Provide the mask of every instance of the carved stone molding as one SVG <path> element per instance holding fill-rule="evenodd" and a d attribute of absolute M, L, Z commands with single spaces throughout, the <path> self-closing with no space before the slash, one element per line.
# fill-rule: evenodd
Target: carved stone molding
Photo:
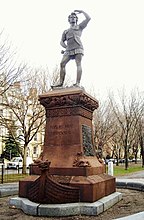
<path fill-rule="evenodd" d="M 70 107 L 65 108 L 61 107 L 62 108 L 52 109 L 47 109 L 46 112 L 46 116 L 47 118 L 66 116 L 79 115 L 89 119 L 92 119 L 92 113 L 91 111 L 87 111 L 87 110 L 80 107 L 74 107 L 76 108 Z"/>
<path fill-rule="evenodd" d="M 93 111 L 98 108 L 98 101 L 97 101 L 94 99 L 93 99 L 84 93 L 79 93 L 81 94 L 66 94 L 59 96 L 54 96 L 40 97 L 39 99 L 41 104 L 47 109 L 51 108 L 66 107 L 73 107 L 80 106 L 85 108 L 91 111 Z"/>

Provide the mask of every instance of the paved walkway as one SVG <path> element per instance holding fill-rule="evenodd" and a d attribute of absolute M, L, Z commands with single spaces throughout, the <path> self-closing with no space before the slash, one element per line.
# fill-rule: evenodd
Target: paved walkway
<path fill-rule="evenodd" d="M 117 188 L 122 188 L 133 189 L 137 190 L 144 191 L 144 171 L 140 171 L 132 174 L 130 174 L 126 176 L 120 176 L 116 178 L 116 182 Z M 115 219 L 116 220 L 144 220 L 144 211 L 142 212 L 140 212 L 126 217 Z"/>
<path fill-rule="evenodd" d="M 140 171 L 126 176 L 120 176 L 116 178 L 116 182 L 117 188 L 121 188 L 134 189 L 142 191 L 144 191 L 144 171 Z M 18 194 L 18 190 L 19 184 L 17 183 L 8 183 L 6 184 L 0 184 L 0 197 L 12 195 L 14 195 Z M 144 211 L 136 214 L 121 218 L 116 219 L 119 220 L 144 220 Z"/>
<path fill-rule="evenodd" d="M 16 183 L 10 183 L 0 184 L 0 197 L 8 196 L 13 195 L 19 194 L 18 193 L 19 183 L 18 182 Z"/>

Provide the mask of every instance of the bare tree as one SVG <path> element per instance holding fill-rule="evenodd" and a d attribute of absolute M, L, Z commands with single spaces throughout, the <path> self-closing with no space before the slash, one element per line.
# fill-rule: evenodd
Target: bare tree
<path fill-rule="evenodd" d="M 4 42 L 2 39 L 3 32 L 1 32 L 0 35 L 0 95 L 1 95 L 6 91 L 7 91 L 11 84 L 12 85 L 14 83 L 23 72 L 25 68 L 26 65 L 24 64 L 16 64 L 16 51 L 14 51 L 13 53 L 11 44 L 7 41 L 5 40 Z"/>
<path fill-rule="evenodd" d="M 20 87 L 20 83 L 14 84 L 14 87 L 10 86 L 12 87 L 4 94 L 4 100 L 3 104 L 12 114 L 12 116 L 17 122 L 19 133 L 19 139 L 24 142 L 23 143 L 23 148 L 22 152 L 23 160 L 23 173 L 26 173 L 26 161 L 27 151 L 28 145 L 39 131 L 43 130 L 43 128 L 45 121 L 45 112 L 44 108 L 40 104 L 38 98 L 38 94 L 45 90 L 46 92 L 45 84 L 46 80 L 42 74 L 43 71 L 35 71 L 35 74 L 31 75 L 31 80 L 26 80 L 24 84 L 24 81 Z M 44 81 L 39 81 L 40 77 L 44 79 Z M 9 124 L 6 125 L 9 126 Z"/>
<path fill-rule="evenodd" d="M 144 167 L 144 115 L 141 115 L 143 116 L 139 119 L 137 128 L 137 132 L 138 140 L 140 146 L 142 161 L 142 167 Z"/>
<path fill-rule="evenodd" d="M 111 152 L 112 141 L 112 137 L 114 136 L 117 131 L 113 129 L 113 128 L 115 121 L 114 116 L 113 118 L 113 113 L 111 110 L 110 106 L 108 102 L 104 102 L 104 103 L 99 105 L 99 107 L 94 113 L 93 121 L 94 127 L 94 137 L 97 151 L 101 154 L 101 158 L 102 157 L 104 149 L 104 147 L 107 152 Z M 108 149 L 109 148 L 111 149 Z"/>
<path fill-rule="evenodd" d="M 112 157 L 115 157 L 116 159 L 116 164 L 118 167 L 119 163 L 119 158 L 120 160 L 123 156 L 123 145 L 121 139 L 121 129 L 118 123 L 115 121 L 115 123 L 113 125 L 113 130 L 116 131 L 112 137 L 112 140 L 111 141 L 113 145 L 112 152 Z"/>
<path fill-rule="evenodd" d="M 118 102 L 116 103 L 113 96 L 111 95 L 109 95 L 109 97 L 111 104 L 113 110 L 118 122 L 121 129 L 121 138 L 125 151 L 125 169 L 129 168 L 128 167 L 128 164 L 129 150 L 136 136 L 135 135 L 138 122 L 139 118 L 141 117 L 143 113 L 144 107 L 142 96 L 140 97 L 138 92 L 134 91 L 132 91 L 129 97 L 126 97 L 126 94 L 124 90 L 123 90 L 119 97 L 119 104 Z"/>

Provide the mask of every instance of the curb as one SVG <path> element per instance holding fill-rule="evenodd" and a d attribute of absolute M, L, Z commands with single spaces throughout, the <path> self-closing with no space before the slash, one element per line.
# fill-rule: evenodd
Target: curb
<path fill-rule="evenodd" d="M 14 183 L 8 184 L 10 183 L 6 184 L 0 184 L 0 198 L 3 197 L 14 195 L 17 195 L 18 193 L 19 187 L 19 183 Z"/>
<path fill-rule="evenodd" d="M 137 180 L 125 179 L 121 180 L 123 179 L 119 179 L 117 180 L 116 181 L 116 187 L 119 188 L 131 189 L 135 190 L 142 191 L 144 192 L 144 180 Z"/>
<path fill-rule="evenodd" d="M 120 188 L 136 190 L 144 192 L 144 179 L 116 179 L 116 188 Z M 93 211 L 93 215 L 97 215 L 101 213 L 110 207 L 106 206 L 108 207 L 104 209 L 104 203 L 102 206 L 102 201 L 97 201 L 95 205 L 95 210 L 89 203 L 89 207 L 87 203 L 86 207 L 84 204 L 80 206 L 81 205 L 75 207 L 78 212 L 79 210 L 80 214 L 86 215 L 85 212 L 87 213 L 91 212 L 92 213 Z M 13 183 L 9 184 L 0 184 L 0 197 L 15 195 L 19 194 L 18 193 L 19 187 L 19 183 Z M 120 218 L 114 219 L 117 220 L 140 220 L 144 219 L 144 212 L 141 212 L 136 214 Z M 45 209 L 45 205 L 40 205 L 39 203 L 39 215 L 43 214 L 43 213 Z M 28 199 L 22 198 L 24 199 L 23 202 L 23 208 L 27 206 L 24 201 Z M 22 202 L 19 201 L 17 205 L 18 205 L 19 207 Z M 72 213 L 74 213 L 74 206 L 71 210 Z M 36 203 L 36 213 L 38 210 L 37 204 Z M 63 205 L 63 211 L 66 215 L 66 213 Z M 35 209 L 35 208 L 33 209 L 32 207 L 32 213 Z M 106 198 L 102 198 L 101 200 L 105 199 Z M 16 199 L 17 197 L 16 198 L 12 198 L 12 199 Z M 30 207 L 29 205 L 28 211 Z M 115 204 L 114 202 L 113 206 Z M 119 196 L 121 196 L 120 194 Z M 50 206 L 52 206 L 51 204 Z M 28 214 L 27 212 L 26 214 Z M 88 213 L 87 215 L 89 215 Z"/>
<path fill-rule="evenodd" d="M 92 203 L 82 202 L 76 203 L 56 204 L 41 204 L 32 202 L 26 198 L 16 197 L 10 199 L 9 202 L 10 207 L 15 207 L 22 210 L 25 214 L 37 216 L 57 217 L 68 216 L 81 215 L 96 216 L 105 211 L 117 203 L 122 199 L 122 194 L 118 192 L 116 192 L 112 194 L 102 198 L 97 201 Z"/>

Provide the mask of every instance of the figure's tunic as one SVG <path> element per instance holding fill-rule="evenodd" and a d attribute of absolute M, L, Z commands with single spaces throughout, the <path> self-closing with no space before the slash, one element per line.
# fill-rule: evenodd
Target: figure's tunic
<path fill-rule="evenodd" d="M 66 50 L 64 54 L 65 55 L 71 55 L 80 54 L 84 55 L 84 49 L 80 38 L 82 34 L 83 29 L 86 27 L 89 21 L 88 20 L 84 20 L 83 22 L 78 25 L 75 26 L 68 29 L 63 32 L 62 37 L 62 42 L 67 41 L 67 45 Z"/>

